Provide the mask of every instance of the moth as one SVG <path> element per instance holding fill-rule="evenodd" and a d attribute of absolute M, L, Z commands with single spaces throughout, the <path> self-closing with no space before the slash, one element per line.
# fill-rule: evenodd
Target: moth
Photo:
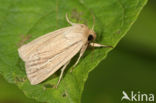
<path fill-rule="evenodd" d="M 57 70 L 61 69 L 61 73 L 59 77 L 59 79 L 56 85 L 56 87 L 58 86 L 63 75 L 65 69 L 70 62 L 73 57 L 78 53 L 80 53 L 78 58 L 76 62 L 73 66 L 74 67 L 77 65 L 80 59 L 89 45 L 93 47 L 111 47 L 109 46 L 96 43 L 93 43 L 96 37 L 96 35 L 93 29 L 95 27 L 93 26 L 90 30 L 86 25 L 82 24 L 77 24 L 70 21 L 69 20 L 67 14 L 66 15 L 66 19 L 69 24 L 71 24 L 71 26 L 63 28 L 57 30 L 46 34 L 22 46 L 18 49 L 18 52 L 20 57 L 25 63 L 26 73 L 29 80 L 32 85 L 35 85 L 40 83 L 45 80 L 50 76 L 54 74 Z"/>

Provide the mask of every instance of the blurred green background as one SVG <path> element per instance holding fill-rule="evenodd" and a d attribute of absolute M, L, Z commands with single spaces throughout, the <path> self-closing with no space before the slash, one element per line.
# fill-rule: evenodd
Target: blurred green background
<path fill-rule="evenodd" d="M 156 39 L 156 5 L 155 7 L 156 1 L 154 0 L 149 0 L 148 4 L 145 7 L 141 13 L 135 24 L 133 25 L 131 29 L 127 34 L 120 42 L 116 48 L 110 53 L 109 54 L 105 60 L 101 62 L 99 66 L 93 71 L 90 73 L 82 96 L 82 103 L 119 103 L 121 102 L 122 93 L 123 90 L 129 93 L 132 91 L 138 92 L 139 90 L 141 93 L 145 93 L 147 94 L 152 93 L 156 95 Z M 0 103 L 39 103 L 35 101 L 28 98 L 24 96 L 23 92 L 18 89 L 15 85 L 7 83 L 0 75 Z M 124 103 L 126 103 L 126 101 L 122 101 Z M 143 103 L 145 102 L 140 102 Z"/>

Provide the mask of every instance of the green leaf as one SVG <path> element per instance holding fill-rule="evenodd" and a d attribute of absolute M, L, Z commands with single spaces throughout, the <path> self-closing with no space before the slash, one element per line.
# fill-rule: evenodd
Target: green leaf
<path fill-rule="evenodd" d="M 45 0 L 47 1 L 39 0 L 0 0 L 0 55 L 0 72 L 10 83 L 14 83 L 19 86 L 27 96 L 41 102 L 56 103 L 81 103 L 81 95 L 84 88 L 84 85 L 87 79 L 89 72 L 95 68 L 106 56 L 111 49 L 106 48 L 94 49 L 94 52 L 89 48 L 77 66 L 71 74 L 69 69 L 73 64 L 76 58 L 73 59 L 72 62 L 64 74 L 64 76 L 58 88 L 56 89 L 52 87 L 57 83 L 59 76 L 60 71 L 56 73 L 47 80 L 37 85 L 32 86 L 27 79 L 24 67 L 24 63 L 22 61 L 19 57 L 17 52 L 18 46 L 24 43 L 32 40 L 44 34 L 70 25 L 65 21 L 65 13 L 68 13 L 71 21 L 79 23 L 85 23 L 91 28 L 93 21 L 93 17 L 95 17 L 95 32 L 97 33 L 97 37 L 96 42 L 103 44 L 112 45 L 114 48 L 120 40 L 126 33 L 135 21 L 142 8 L 146 4 L 147 0 L 98 0 L 100 1 L 92 0 L 81 0 L 77 1 L 69 0 Z"/>
<path fill-rule="evenodd" d="M 11 84 L 4 80 L 4 79 L 0 74 L 0 103 L 40 103 L 35 101 L 36 100 L 32 100 L 27 98 L 26 97 L 18 87 L 13 84 Z"/>

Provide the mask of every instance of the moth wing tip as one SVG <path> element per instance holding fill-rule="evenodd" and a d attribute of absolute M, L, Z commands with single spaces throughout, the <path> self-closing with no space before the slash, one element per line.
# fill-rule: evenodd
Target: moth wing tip
<path fill-rule="evenodd" d="M 39 83 L 31 82 L 30 80 L 30 84 L 33 85 L 37 85 Z"/>
<path fill-rule="evenodd" d="M 25 46 L 23 46 L 17 49 L 19 57 L 25 62 L 29 59 L 28 58 L 26 54 L 27 54 L 27 51 L 25 50 Z"/>
<path fill-rule="evenodd" d="M 40 83 L 35 80 L 28 78 L 30 82 L 31 85 L 36 85 Z"/>
<path fill-rule="evenodd" d="M 23 51 L 22 53 L 22 48 L 20 48 L 22 47 L 18 48 L 18 51 L 17 49 L 19 57 L 23 60 L 25 61 Z"/>
<path fill-rule="evenodd" d="M 40 83 L 42 81 L 38 80 L 39 79 L 35 76 L 36 77 L 32 77 L 32 75 L 27 74 L 27 77 L 31 85 L 36 85 Z M 26 68 L 27 68 L 27 67 L 26 66 Z M 26 71 L 27 73 L 27 70 Z"/>
<path fill-rule="evenodd" d="M 22 58 L 22 53 L 21 48 L 17 48 L 19 49 L 17 50 L 20 57 Z"/>

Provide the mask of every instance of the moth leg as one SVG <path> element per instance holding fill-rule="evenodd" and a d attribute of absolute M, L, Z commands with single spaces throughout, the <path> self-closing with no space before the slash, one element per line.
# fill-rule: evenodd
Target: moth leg
<path fill-rule="evenodd" d="M 82 47 L 80 53 L 80 54 L 76 62 L 73 66 L 70 72 L 72 72 L 74 67 L 76 67 L 76 66 L 78 63 L 80 59 L 84 53 L 88 45 L 86 45 Z"/>
<path fill-rule="evenodd" d="M 57 88 L 61 80 L 65 69 L 70 62 L 69 60 L 61 69 L 61 73 L 58 81 L 56 87 Z"/>
<path fill-rule="evenodd" d="M 110 48 L 114 48 L 112 46 L 104 45 L 96 43 L 90 43 L 90 46 L 95 47 L 101 47 Z"/>

